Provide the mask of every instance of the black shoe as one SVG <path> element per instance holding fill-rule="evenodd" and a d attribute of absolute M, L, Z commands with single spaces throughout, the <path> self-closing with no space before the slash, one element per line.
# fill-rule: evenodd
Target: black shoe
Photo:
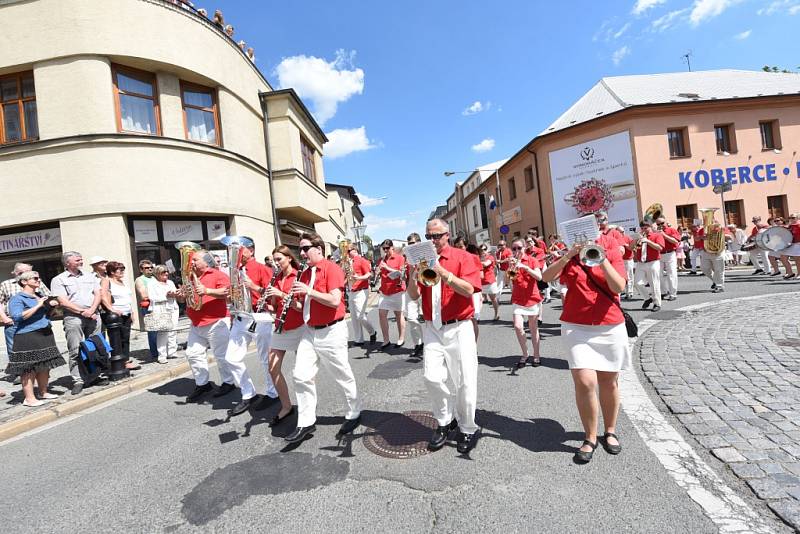
<path fill-rule="evenodd" d="M 83 389 L 84 385 L 83 383 L 75 383 L 72 388 L 71 390 L 71 394 L 73 395 L 77 395 L 81 393 Z"/>
<path fill-rule="evenodd" d="M 267 395 L 260 395 L 258 399 L 253 406 L 254 410 L 259 411 L 263 410 L 267 408 L 280 400 L 277 398 L 270 397 Z"/>
<path fill-rule="evenodd" d="M 191 403 L 196 401 L 200 399 L 204 395 L 209 392 L 213 391 L 213 385 L 209 382 L 204 385 L 200 386 L 196 386 L 193 392 L 187 396 L 186 401 L 187 403 Z"/>
<path fill-rule="evenodd" d="M 423 357 L 423 349 L 424 345 L 423 344 L 419 344 L 415 346 L 413 351 L 411 355 L 412 357 L 421 358 Z"/>
<path fill-rule="evenodd" d="M 228 410 L 228 415 L 232 416 L 236 416 L 247 411 L 254 404 L 253 399 L 247 399 L 240 402 L 234 407 Z"/>
<path fill-rule="evenodd" d="M 753 275 L 764 274 L 764 273 L 763 269 L 759 269 L 761 268 L 757 269 L 752 273 Z"/>
<path fill-rule="evenodd" d="M 541 366 L 541 362 L 540 358 L 530 357 L 532 367 L 537 367 Z"/>
<path fill-rule="evenodd" d="M 593 443 L 587 440 L 584 440 L 581 446 L 585 445 L 589 445 L 592 449 L 589 451 L 581 451 L 579 447 L 574 456 L 574 461 L 577 463 L 585 464 L 590 462 L 593 456 L 594 451 L 597 447 L 598 443 L 596 442 Z"/>
<path fill-rule="evenodd" d="M 91 385 L 104 386 L 109 385 L 110 381 L 108 377 L 101 377 L 103 378 L 99 378 Z"/>
<path fill-rule="evenodd" d="M 477 440 L 477 432 L 471 434 L 467 434 L 460 431 L 458 438 L 457 447 L 457 451 L 461 454 L 467 454 L 475 447 Z"/>
<path fill-rule="evenodd" d="M 290 410 L 287 414 L 280 418 L 279 415 L 275 415 L 268 425 L 269 427 L 273 427 L 277 426 L 291 417 L 295 412 L 295 406 L 292 406 Z"/>
<path fill-rule="evenodd" d="M 778 271 L 776 271 L 770 274 L 770 276 L 777 276 L 781 275 L 781 273 L 778 269 Z"/>
<path fill-rule="evenodd" d="M 343 436 L 352 432 L 360 425 L 361 421 L 360 415 L 354 419 L 346 419 L 335 436 L 339 437 Z"/>
<path fill-rule="evenodd" d="M 212 397 L 217 398 L 222 397 L 228 394 L 237 389 L 235 385 L 227 383 L 223 383 L 213 394 Z"/>
<path fill-rule="evenodd" d="M 313 425 L 306 427 L 298 427 L 290 434 L 284 438 L 286 442 L 292 443 L 296 443 L 301 441 L 307 438 L 312 436 L 316 429 L 315 425 L 311 424 Z"/>
<path fill-rule="evenodd" d="M 651 311 L 653 312 L 657 312 L 661 310 L 661 306 L 657 305 L 653 307 Z"/>
<path fill-rule="evenodd" d="M 369 340 L 370 344 L 374 345 L 377 341 L 377 332 L 374 333 L 369 336 Z"/>
<path fill-rule="evenodd" d="M 599 440 L 603 446 L 603 447 L 609 454 L 616 455 L 620 453 L 622 449 L 621 445 L 619 444 L 619 440 L 616 434 L 606 432 L 603 437 Z M 611 437 L 617 440 L 618 444 L 615 445 L 609 444 L 607 440 L 610 436 Z"/>
<path fill-rule="evenodd" d="M 650 297 L 643 302 L 641 309 L 644 310 L 645 310 L 652 304 L 652 300 Z"/>
<path fill-rule="evenodd" d="M 431 451 L 435 451 L 440 449 L 444 446 L 451 431 L 457 429 L 457 423 L 455 419 L 445 426 L 438 426 L 434 431 L 427 448 Z"/>
<path fill-rule="evenodd" d="M 385 342 L 380 346 L 380 350 L 383 351 L 385 351 L 390 348 L 392 344 L 389 342 Z"/>
<path fill-rule="evenodd" d="M 717 287 L 716 283 L 712 283 L 711 288 L 713 290 L 715 290 Z"/>

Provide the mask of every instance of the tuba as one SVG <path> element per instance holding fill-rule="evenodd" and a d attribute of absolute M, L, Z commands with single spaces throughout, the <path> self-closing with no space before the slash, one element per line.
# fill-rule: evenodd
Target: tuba
<path fill-rule="evenodd" d="M 705 237 L 704 244 L 704 250 L 712 254 L 721 254 L 725 249 L 725 243 L 724 232 L 720 225 L 714 221 L 714 213 L 719 208 L 703 208 L 698 210 L 701 215 L 703 223 Z"/>
<path fill-rule="evenodd" d="M 663 206 L 659 203 L 654 203 L 648 207 L 644 214 L 643 219 L 646 223 L 652 224 L 659 218 L 663 215 Z"/>
<path fill-rule="evenodd" d="M 338 248 L 340 260 L 340 266 L 344 272 L 347 283 L 352 283 L 352 277 L 354 273 L 352 260 L 349 255 L 349 247 L 351 242 L 347 240 L 343 240 L 339 242 Z"/>
<path fill-rule="evenodd" d="M 196 287 L 198 281 L 196 275 L 193 271 L 192 260 L 193 255 L 202 248 L 199 244 L 189 241 L 183 241 L 175 244 L 175 248 L 180 251 L 181 266 L 180 271 L 182 283 L 182 289 L 185 302 L 187 307 L 194 310 L 199 310 L 202 306 L 201 295 L 198 294 Z"/>
<path fill-rule="evenodd" d="M 246 284 L 246 275 L 244 270 L 244 266 L 246 261 L 244 257 L 244 249 L 254 246 L 252 239 L 244 236 L 225 236 L 219 241 L 227 248 L 230 284 L 230 289 L 231 311 L 235 313 L 247 314 L 251 314 L 253 310 L 251 296 L 248 288 Z"/>

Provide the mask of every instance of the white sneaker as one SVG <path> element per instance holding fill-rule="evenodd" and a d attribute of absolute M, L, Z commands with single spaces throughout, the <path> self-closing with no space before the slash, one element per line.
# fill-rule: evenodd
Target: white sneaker
<path fill-rule="evenodd" d="M 23 406 L 30 407 L 37 407 L 46 404 L 46 401 L 38 400 L 35 401 L 30 403 L 26 400 L 22 401 Z"/>

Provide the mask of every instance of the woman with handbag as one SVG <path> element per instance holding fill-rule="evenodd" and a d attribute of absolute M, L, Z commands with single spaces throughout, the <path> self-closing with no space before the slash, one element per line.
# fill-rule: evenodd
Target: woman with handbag
<path fill-rule="evenodd" d="M 625 269 L 618 245 L 602 235 L 596 242 L 605 250 L 606 258 L 599 266 L 587 267 L 580 262 L 579 254 L 584 245 L 576 244 L 564 255 L 546 269 L 542 276 L 545 281 L 559 280 L 568 290 L 564 298 L 561 337 L 567 349 L 567 357 L 574 383 L 577 408 L 585 431 L 585 439 L 573 458 L 576 463 L 589 463 L 598 444 L 598 396 L 596 392 L 599 388 L 599 408 L 602 412 L 605 432 L 600 442 L 609 454 L 620 454 L 621 447 L 615 432 L 620 403 L 617 380 L 618 372 L 631 367 L 631 355 L 625 316 L 619 302 L 619 293 L 626 289 Z"/>
<path fill-rule="evenodd" d="M 133 300 L 131 291 L 124 282 L 125 267 L 121 262 L 111 261 L 106 264 L 107 279 L 101 280 L 101 301 L 103 306 L 108 312 L 102 315 L 113 354 L 122 355 L 126 358 L 125 368 L 129 370 L 137 370 L 142 366 L 130 361 L 130 334 L 132 321 L 131 317 Z"/>
<path fill-rule="evenodd" d="M 175 329 L 178 322 L 179 312 L 179 306 L 176 299 L 177 290 L 173 281 L 169 279 L 170 274 L 168 268 L 164 265 L 156 265 L 154 272 L 155 281 L 148 286 L 148 294 L 150 301 L 149 312 L 145 320 L 146 328 L 157 331 L 157 338 L 158 364 L 167 364 L 167 359 L 176 358 L 177 346 L 177 334 Z"/>

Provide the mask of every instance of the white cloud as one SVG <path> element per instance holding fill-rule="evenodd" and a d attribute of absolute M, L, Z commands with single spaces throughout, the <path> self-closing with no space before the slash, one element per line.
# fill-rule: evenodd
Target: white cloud
<path fill-rule="evenodd" d="M 495 146 L 495 140 L 490 138 L 486 138 L 479 143 L 471 146 L 471 150 L 479 153 L 486 152 L 492 150 Z"/>
<path fill-rule="evenodd" d="M 360 201 L 360 205 L 363 207 L 372 207 L 377 206 L 383 204 L 386 197 L 378 198 L 374 198 L 360 192 L 357 192 L 357 195 Z"/>
<path fill-rule="evenodd" d="M 799 13 L 800 13 L 800 4 L 798 4 L 790 7 L 787 11 L 789 15 L 795 15 Z"/>
<path fill-rule="evenodd" d="M 334 60 L 330 61 L 312 56 L 301 55 L 284 58 L 273 71 L 278 79 L 278 85 L 282 88 L 294 88 L 300 97 L 312 101 L 314 117 L 322 126 L 336 114 L 338 104 L 349 100 L 353 95 L 362 94 L 364 86 L 364 70 L 354 67 L 353 62 L 355 52 L 348 53 L 343 50 L 337 50 Z"/>
<path fill-rule="evenodd" d="M 766 7 L 762 8 L 757 11 L 757 15 L 771 15 L 785 10 L 790 15 L 794 15 L 800 12 L 800 4 L 795 0 L 774 0 Z"/>
<path fill-rule="evenodd" d="M 651 22 L 651 28 L 655 31 L 662 32 L 673 26 L 683 14 L 687 12 L 689 8 L 672 11 Z"/>
<path fill-rule="evenodd" d="M 735 35 L 734 36 L 735 39 L 739 40 L 743 40 L 748 39 L 752 32 L 752 30 L 747 30 L 742 32 Z"/>
<path fill-rule="evenodd" d="M 626 24 L 615 33 L 614 32 L 613 39 L 616 39 L 615 40 L 619 38 L 630 28 L 631 24 L 632 23 L 626 23 Z"/>
<path fill-rule="evenodd" d="M 652 8 L 658 5 L 666 2 L 666 0 L 637 0 L 633 8 L 632 13 L 635 15 L 639 15 Z"/>
<path fill-rule="evenodd" d="M 412 226 L 412 221 L 404 217 L 383 217 L 367 214 L 363 221 L 367 226 L 367 234 L 373 239 L 373 243 L 377 243 L 384 238 L 389 237 L 388 234 L 397 239 L 403 238 L 407 235 L 406 231 Z"/>
<path fill-rule="evenodd" d="M 733 5 L 740 2 L 742 0 L 695 0 L 689 19 L 692 25 L 696 26 L 707 20 L 718 16 Z"/>
<path fill-rule="evenodd" d="M 626 45 L 613 52 L 612 57 L 612 61 L 617 67 L 626 56 L 630 55 L 631 49 Z"/>
<path fill-rule="evenodd" d="M 476 101 L 462 111 L 462 115 L 467 116 L 476 114 L 490 109 L 493 104 L 489 101 L 483 103 L 480 101 Z"/>
<path fill-rule="evenodd" d="M 326 134 L 329 140 L 324 149 L 324 155 L 332 159 L 343 157 L 352 153 L 376 148 L 377 145 L 372 143 L 368 138 L 366 134 L 365 126 L 349 129 L 336 129 Z"/>

